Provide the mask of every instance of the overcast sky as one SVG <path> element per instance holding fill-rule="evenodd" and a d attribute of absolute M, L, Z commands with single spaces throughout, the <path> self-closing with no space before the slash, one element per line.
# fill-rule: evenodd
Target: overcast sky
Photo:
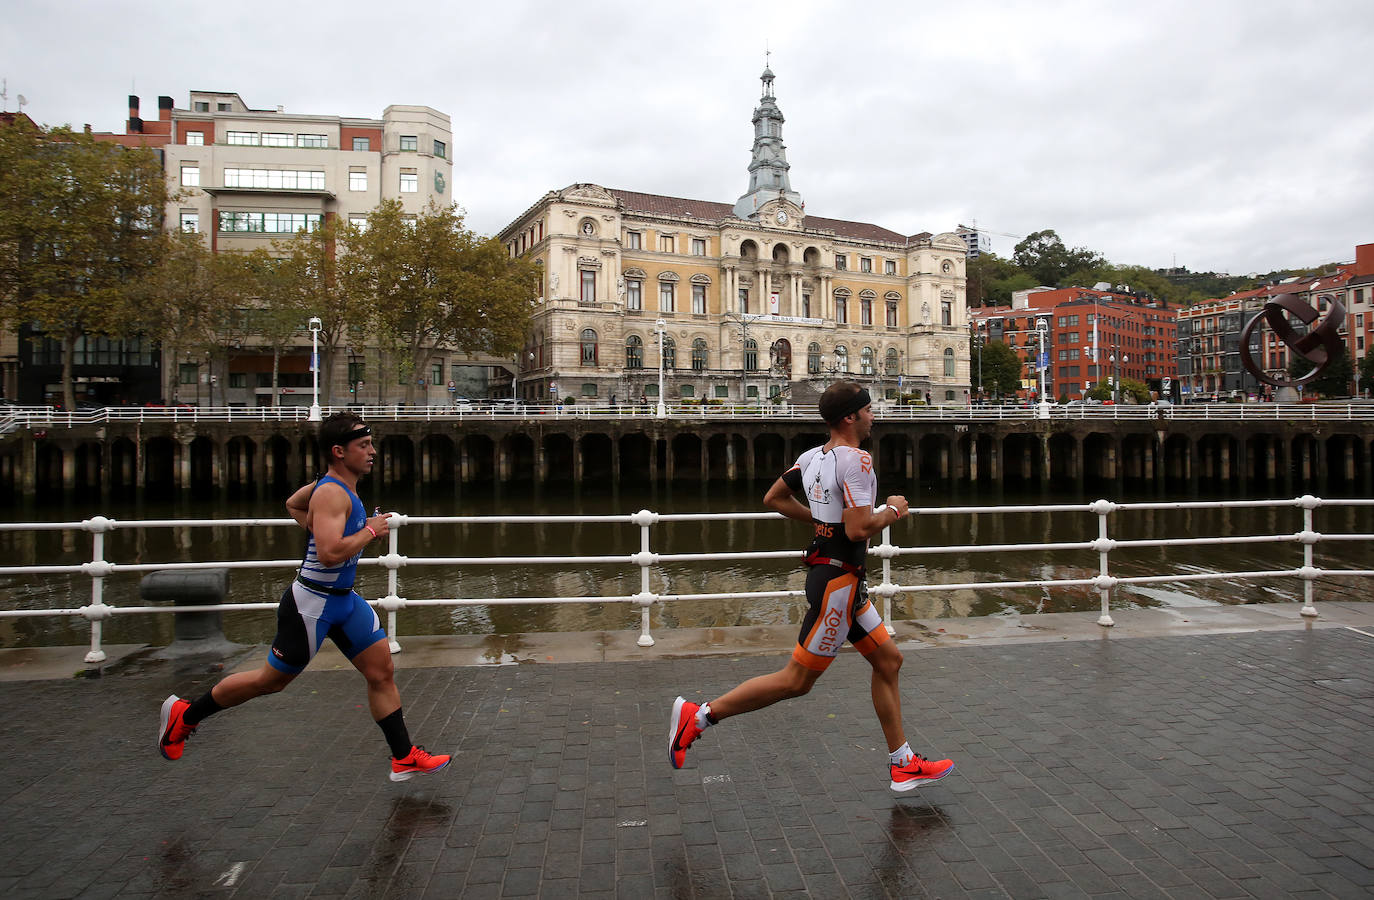
<path fill-rule="evenodd" d="M 478 232 L 495 233 L 546 192 L 576 182 L 732 204 L 745 191 L 765 47 L 769 47 L 793 182 L 812 215 L 869 222 L 903 233 L 951 231 L 961 223 L 1015 236 L 1053 227 L 1069 246 L 1091 248 L 1117 263 L 1243 274 L 1353 259 L 1355 244 L 1374 241 L 1374 6 L 1369 0 L 1150 0 L 1144 3 L 983 0 L 938 6 L 913 2 L 537 3 L 530 0 L 425 4 L 240 2 L 203 5 L 132 0 L 9 0 L 0 37 L 0 75 L 7 79 L 8 110 L 22 93 L 35 121 L 122 132 L 127 93 L 139 94 L 145 118 L 154 118 L 160 93 L 186 108 L 189 90 L 237 91 L 250 107 L 377 118 L 387 104 L 429 104 L 453 118 L 454 197 Z M 993 250 L 1009 257 L 1017 238 L 993 233 Z"/>

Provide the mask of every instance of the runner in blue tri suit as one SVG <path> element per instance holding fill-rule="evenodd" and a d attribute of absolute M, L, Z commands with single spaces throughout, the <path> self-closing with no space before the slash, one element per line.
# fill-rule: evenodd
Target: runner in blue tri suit
<path fill-rule="evenodd" d="M 868 539 L 910 513 L 907 499 L 900 495 L 887 496 L 885 508 L 875 511 L 877 483 L 872 457 L 859 446 L 871 434 L 873 415 L 869 393 L 855 382 L 837 382 L 824 391 L 818 408 L 830 431 L 826 444 L 808 450 L 768 489 L 763 504 L 790 518 L 809 523 L 814 537 L 803 558 L 809 569 L 805 588 L 809 607 L 790 659 L 780 671 L 748 680 L 714 700 L 700 704 L 677 697 L 670 716 L 669 745 L 671 765 L 680 769 L 685 763 L 686 751 L 706 728 L 721 720 L 808 693 L 848 639 L 872 667 L 872 703 L 889 748 L 890 789 L 902 793 L 950 774 L 954 764 L 949 760 L 928 760 L 912 751 L 904 733 L 898 678 L 903 658 L 867 595 L 864 579 Z"/>
<path fill-rule="evenodd" d="M 181 758 L 186 740 L 205 717 L 263 695 L 281 691 L 305 669 L 327 636 L 365 677 L 370 710 L 391 748 L 391 780 L 400 781 L 439 771 L 450 761 L 449 755 L 434 755 L 411 743 L 404 720 L 388 640 L 375 612 L 354 589 L 357 562 L 368 543 L 389 534 L 388 517 L 380 514 L 369 519 L 356 492 L 358 478 L 371 471 L 376 455 L 369 427 L 354 413 L 342 412 L 326 417 L 319 430 L 319 448 L 329 463 L 328 473 L 297 490 L 286 502 L 287 511 L 309 533 L 306 554 L 295 580 L 283 592 L 277 612 L 278 628 L 266 663 L 254 672 L 229 675 L 193 702 L 169 695 L 161 710 L 157 749 L 169 761 Z"/>

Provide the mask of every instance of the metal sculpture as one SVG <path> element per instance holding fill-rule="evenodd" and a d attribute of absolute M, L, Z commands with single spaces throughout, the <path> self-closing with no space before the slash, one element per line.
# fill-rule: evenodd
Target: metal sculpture
<path fill-rule="evenodd" d="M 1260 381 L 1278 388 L 1295 388 L 1317 378 L 1345 348 L 1339 334 L 1345 318 L 1345 307 L 1331 295 L 1326 295 L 1330 308 L 1325 318 L 1313 328 L 1319 314 L 1317 310 L 1294 294 L 1286 293 L 1277 296 L 1266 304 L 1244 327 L 1240 336 L 1240 351 L 1242 366 Z M 1294 379 L 1283 379 L 1267 373 L 1255 362 L 1250 353 L 1250 337 L 1261 320 L 1265 321 L 1273 333 L 1291 350 L 1314 364 L 1314 368 L 1302 377 Z M 1289 319 L 1290 315 L 1310 330 L 1301 335 Z"/>

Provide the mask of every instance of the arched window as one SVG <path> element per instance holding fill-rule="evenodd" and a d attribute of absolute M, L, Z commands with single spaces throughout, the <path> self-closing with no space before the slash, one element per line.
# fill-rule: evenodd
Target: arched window
<path fill-rule="evenodd" d="M 835 349 L 835 353 L 837 370 L 842 373 L 849 373 L 849 362 L 847 348 L 843 345 L 838 345 Z"/>
<path fill-rule="evenodd" d="M 639 369 L 643 368 L 643 340 L 637 335 L 631 335 L 626 338 L 625 355 L 625 367 L 628 369 Z"/>
<path fill-rule="evenodd" d="M 758 357 L 757 344 L 754 339 L 750 338 L 744 342 L 744 367 L 746 371 L 757 371 L 758 365 Z"/>
<path fill-rule="evenodd" d="M 898 327 L 898 311 L 900 299 L 900 295 L 895 292 L 889 292 L 885 295 L 886 317 L 886 326 L 890 328 Z"/>
<path fill-rule="evenodd" d="M 860 294 L 861 325 L 868 326 L 873 325 L 873 302 L 876 295 L 870 291 L 866 291 Z"/>
<path fill-rule="evenodd" d="M 943 355 L 943 371 L 945 376 L 950 377 L 955 376 L 955 354 L 953 348 L 946 348 Z"/>
<path fill-rule="evenodd" d="M 581 364 L 585 366 L 597 366 L 598 354 L 597 333 L 591 328 L 581 331 Z"/>
<path fill-rule="evenodd" d="M 835 291 L 834 297 L 835 311 L 835 321 L 837 325 L 847 324 L 847 301 L 850 293 L 847 290 Z"/>
<path fill-rule="evenodd" d="M 779 375 L 785 377 L 790 377 L 792 365 L 792 353 L 790 341 L 785 338 L 779 338 L 770 348 L 770 368 Z"/>
<path fill-rule="evenodd" d="M 673 338 L 664 336 L 662 340 L 662 364 L 664 369 L 675 369 L 676 365 L 676 361 L 675 342 Z"/>
<path fill-rule="evenodd" d="M 894 347 L 887 348 L 885 356 L 885 374 L 891 376 L 900 375 L 898 350 Z"/>
<path fill-rule="evenodd" d="M 861 358 L 860 362 L 861 368 L 861 374 L 870 376 L 874 374 L 874 352 L 872 346 L 864 346 L 861 351 Z"/>
<path fill-rule="evenodd" d="M 819 343 L 812 342 L 808 345 L 807 356 L 807 370 L 809 374 L 818 374 L 821 370 L 821 348 Z"/>
<path fill-rule="evenodd" d="M 708 358 L 707 342 L 702 338 L 697 338 L 693 340 L 692 347 L 691 366 L 694 371 L 703 371 L 707 368 Z"/>

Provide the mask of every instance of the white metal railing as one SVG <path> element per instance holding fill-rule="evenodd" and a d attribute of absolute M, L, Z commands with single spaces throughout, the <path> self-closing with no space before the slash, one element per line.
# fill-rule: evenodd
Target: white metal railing
<path fill-rule="evenodd" d="M 1303 586 L 1303 616 L 1316 616 L 1314 582 L 1321 577 L 1371 577 L 1374 569 L 1317 569 L 1313 550 L 1320 542 L 1374 541 L 1374 533 L 1318 533 L 1314 513 L 1324 507 L 1374 506 L 1374 499 L 1328 500 L 1306 495 L 1294 499 L 1120 503 L 1104 500 L 1075 504 L 912 508 L 913 516 L 1035 513 L 1092 515 L 1097 525 L 1093 533 L 1078 541 L 905 547 L 893 542 L 893 527 L 885 528 L 870 554 L 881 560 L 881 579 L 869 592 L 881 600 L 885 620 L 891 621 L 891 599 L 898 594 L 1035 587 L 1048 588 L 1088 587 L 1099 592 L 1101 626 L 1113 626 L 1109 599 L 1117 586 L 1241 579 L 1299 578 Z M 649 614 L 654 604 L 731 599 L 804 597 L 803 590 L 737 591 L 722 593 L 654 593 L 651 576 L 655 567 L 672 563 L 800 559 L 798 549 L 733 552 L 662 553 L 652 550 L 653 528 L 672 523 L 782 518 L 773 512 L 672 514 L 643 510 L 629 515 L 575 516 L 411 516 L 392 512 L 388 552 L 358 562 L 387 569 L 387 595 L 371 602 L 387 612 L 392 652 L 399 652 L 396 614 L 401 608 L 429 606 L 474 607 L 523 604 L 626 603 L 641 608 L 639 646 L 653 646 Z M 83 564 L 0 567 L 0 577 L 85 574 L 91 578 L 90 603 L 81 607 L 0 610 L 0 618 L 45 616 L 82 617 L 90 623 L 90 649 L 85 658 L 88 663 L 103 662 L 102 622 L 113 615 L 154 614 L 276 609 L 275 602 L 164 606 L 114 606 L 104 603 L 104 581 L 111 576 L 164 570 L 296 568 L 300 559 L 127 564 L 106 560 L 105 535 L 117 530 L 238 526 L 275 527 L 296 524 L 292 519 L 183 519 L 120 521 L 98 516 L 80 522 L 0 523 L 0 532 L 77 531 L 92 535 L 91 561 Z M 407 526 L 428 524 L 519 525 L 614 523 L 639 529 L 639 552 L 627 555 L 446 557 L 401 555 L 401 540 Z M 415 566 L 555 566 L 578 569 L 606 564 L 631 566 L 638 570 L 640 591 L 626 595 L 527 597 L 406 598 L 400 595 L 400 569 Z M 892 561 L 898 558 L 958 554 L 1042 553 L 1048 551 L 1079 551 L 1096 554 L 1097 574 L 1090 578 L 1046 578 L 991 582 L 900 584 L 892 581 Z M 1113 539 L 1109 526 L 1112 516 L 1150 510 L 1244 509 L 1295 508 L 1302 510 L 1303 528 L 1297 533 L 1128 540 Z M 1298 545 L 1302 548 L 1301 565 L 1244 571 L 1173 572 L 1131 577 L 1113 576 L 1109 561 L 1114 551 L 1143 547 L 1218 546 L 1230 544 Z"/>
<path fill-rule="evenodd" d="M 1191 421 L 1374 421 L 1374 402 L 1288 403 L 1200 403 L 1183 405 L 1069 404 L 983 406 L 973 405 L 901 406 L 878 400 L 874 411 L 882 421 L 990 421 L 1071 420 L 1123 421 L 1167 419 Z M 41 430 L 124 422 L 307 422 L 310 408 L 301 406 L 259 407 L 111 407 L 67 412 L 48 407 L 0 407 L 0 435 L 19 429 Z M 324 408 L 323 415 L 342 409 L 354 410 L 370 421 L 413 421 L 513 420 L 539 416 L 566 419 L 618 420 L 655 418 L 657 404 L 579 402 L 569 405 L 485 402 L 455 405 L 354 405 Z M 676 403 L 667 405 L 669 419 L 773 419 L 819 421 L 813 405 L 772 404 L 724 405 L 717 406 Z"/>

